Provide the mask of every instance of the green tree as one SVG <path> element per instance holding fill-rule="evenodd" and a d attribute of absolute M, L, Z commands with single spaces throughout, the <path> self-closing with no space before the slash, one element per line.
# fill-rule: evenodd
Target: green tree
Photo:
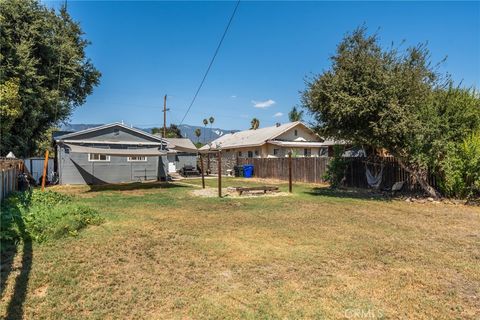
<path fill-rule="evenodd" d="M 11 129 L 14 123 L 20 118 L 22 114 L 21 101 L 19 93 L 19 82 L 18 78 L 13 78 L 1 83 L 0 86 L 0 130 L 1 128 L 0 136 L 9 135 Z"/>
<path fill-rule="evenodd" d="M 213 128 L 212 130 L 213 124 L 215 120 L 213 116 L 210 116 L 209 120 L 210 126 L 210 140 L 212 140 L 212 134 Z"/>
<path fill-rule="evenodd" d="M 208 119 L 204 118 L 206 119 L 203 119 L 203 123 L 205 128 L 204 129 L 204 134 L 203 132 L 204 140 L 204 145 L 206 142 L 206 136 L 205 131 L 206 133 L 206 128 L 209 122 L 208 123 Z"/>
<path fill-rule="evenodd" d="M 170 125 L 166 130 L 166 138 L 182 138 L 182 136 L 180 128 L 175 124 L 170 124 Z M 154 134 L 158 134 L 163 135 L 163 128 L 155 127 L 151 129 L 151 133 Z"/>
<path fill-rule="evenodd" d="M 324 136 L 347 140 L 354 144 L 386 149 L 397 158 L 403 167 L 413 175 L 425 191 L 436 198 L 440 193 L 428 184 L 427 177 L 429 171 L 439 172 L 440 160 L 444 154 L 447 142 L 458 144 L 471 132 L 478 128 L 480 121 L 478 97 L 473 91 L 453 87 L 451 81 L 437 72 L 429 60 L 429 50 L 422 44 L 401 51 L 395 48 L 382 49 L 377 35 L 367 35 L 365 28 L 359 28 L 352 33 L 347 35 L 338 46 L 336 53 L 332 58 L 332 67 L 322 74 L 307 81 L 307 88 L 303 93 L 302 102 L 314 116 L 317 122 L 317 131 Z"/>
<path fill-rule="evenodd" d="M 253 118 L 251 121 L 250 125 L 251 124 L 250 130 L 251 129 L 255 130 L 259 128 L 260 122 L 257 118 Z"/>
<path fill-rule="evenodd" d="M 196 128 L 194 132 L 196 137 L 197 137 L 197 143 L 198 145 L 199 141 L 201 134 L 201 130 L 200 128 Z"/>
<path fill-rule="evenodd" d="M 12 150 L 18 156 L 34 155 L 37 151 L 39 138 L 53 127 L 68 119 L 75 108 L 83 104 L 88 96 L 99 82 L 100 74 L 85 54 L 85 49 L 89 43 L 84 37 L 79 24 L 71 19 L 64 7 L 58 13 L 34 0 L 1 0 L 0 5 L 0 82 L 2 97 L 0 155 Z M 21 112 L 17 112 L 19 103 Z"/>
<path fill-rule="evenodd" d="M 169 138 L 182 138 L 182 136 L 180 128 L 175 124 L 170 124 L 166 131 L 166 137 Z"/>
<path fill-rule="evenodd" d="M 289 119 L 292 122 L 301 121 L 303 120 L 303 116 L 304 112 L 303 110 L 298 111 L 296 106 L 294 106 L 291 111 L 290 111 L 288 115 Z"/>

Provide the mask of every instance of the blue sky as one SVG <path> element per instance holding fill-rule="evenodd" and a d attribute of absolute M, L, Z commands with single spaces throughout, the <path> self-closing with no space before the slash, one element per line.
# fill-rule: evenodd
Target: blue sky
<path fill-rule="evenodd" d="M 261 127 L 288 121 L 287 112 L 299 102 L 299 91 L 304 90 L 304 76 L 321 73 L 330 66 L 329 57 L 334 54 L 336 45 L 346 33 L 364 23 L 372 32 L 378 30 L 383 44 L 387 45 L 405 40 L 408 46 L 427 41 L 434 63 L 448 57 L 442 68 L 466 86 L 480 86 L 480 6 L 479 2 L 241 2 L 232 24 L 203 88 L 184 123 L 194 125 L 202 125 L 202 118 L 215 116 L 215 126 L 227 129 L 247 129 L 253 116 L 259 118 Z M 122 2 L 68 1 L 68 12 L 78 21 L 92 44 L 88 47 L 87 54 L 102 73 L 101 83 L 83 106 L 75 110 L 71 123 L 104 123 L 120 121 L 142 127 L 159 126 L 163 123 L 162 107 L 164 94 L 168 94 L 168 122 L 179 123 L 183 116 L 207 67 L 236 2 Z M 49 6 L 58 8 L 61 2 L 48 2 Z"/>

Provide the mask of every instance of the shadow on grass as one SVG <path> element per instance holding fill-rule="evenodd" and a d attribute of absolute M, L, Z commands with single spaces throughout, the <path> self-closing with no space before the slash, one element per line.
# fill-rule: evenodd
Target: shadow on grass
<path fill-rule="evenodd" d="M 395 197 L 390 194 L 390 193 L 365 189 L 350 188 L 348 189 L 333 189 L 329 187 L 316 187 L 304 193 L 315 196 L 323 196 L 336 198 L 353 199 L 373 200 L 380 201 L 392 201 Z"/>
<path fill-rule="evenodd" d="M 12 295 L 6 310 L 6 319 L 23 319 L 23 310 L 27 289 L 33 258 L 33 254 L 32 241 L 26 229 L 18 202 L 16 205 L 8 206 L 8 212 L 12 218 L 7 226 L 3 225 L 6 221 L 2 221 L 2 231 L 6 231 L 8 228 L 12 228 L 16 225 L 18 232 L 18 237 L 23 240 L 19 244 L 15 244 L 12 239 L 11 243 L 3 243 L 2 246 L 6 244 L 5 250 L 2 254 L 0 290 L 2 298 L 6 287 L 7 281 L 13 269 L 13 264 L 14 258 L 18 251 L 18 247 L 21 243 L 23 246 L 20 272 L 16 277 Z M 31 190 L 26 191 L 24 205 L 28 206 L 31 200 Z M 5 214 L 6 207 L 2 207 L 2 213 Z"/>
<path fill-rule="evenodd" d="M 147 183 L 137 182 L 132 183 L 118 184 L 108 184 L 94 185 L 90 185 L 90 189 L 88 192 L 114 191 L 125 191 L 138 190 L 159 189 L 182 188 L 188 188 L 189 186 L 173 183 L 175 182 L 151 182 Z"/>

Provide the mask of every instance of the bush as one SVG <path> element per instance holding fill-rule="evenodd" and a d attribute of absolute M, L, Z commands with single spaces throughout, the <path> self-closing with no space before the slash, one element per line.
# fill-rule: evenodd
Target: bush
<path fill-rule="evenodd" d="M 441 188 L 444 195 L 451 197 L 465 198 L 466 197 L 480 197 L 480 131 L 472 134 L 464 140 L 462 144 L 449 146 L 446 156 L 441 163 L 442 169 Z"/>
<path fill-rule="evenodd" d="M 332 188 L 336 188 L 340 186 L 345 176 L 345 171 L 348 165 L 348 163 L 343 156 L 344 151 L 341 146 L 335 145 L 334 148 L 334 154 L 332 159 L 328 163 L 326 172 L 323 178 L 329 182 Z"/>
<path fill-rule="evenodd" d="M 1 206 L 0 224 L 0 240 L 2 243 L 2 252 L 5 245 L 18 242 L 20 240 L 33 240 L 37 242 L 41 242 L 62 237 L 68 235 L 76 235 L 78 231 L 90 224 L 98 224 L 103 220 L 96 210 L 73 202 L 71 197 L 52 191 L 43 192 L 37 190 L 20 193 L 14 193 L 5 199 Z"/>

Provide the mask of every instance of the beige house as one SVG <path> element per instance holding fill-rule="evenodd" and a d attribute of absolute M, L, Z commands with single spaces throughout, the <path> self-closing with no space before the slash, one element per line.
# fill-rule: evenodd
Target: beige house
<path fill-rule="evenodd" d="M 291 122 L 283 124 L 254 130 L 246 130 L 225 135 L 200 148 L 200 152 L 216 151 L 221 150 L 223 155 L 227 157 L 262 158 L 269 158 L 286 157 L 290 151 L 295 157 L 320 157 L 329 155 L 329 149 L 333 144 L 333 142 L 325 141 L 316 134 L 302 122 Z"/>

